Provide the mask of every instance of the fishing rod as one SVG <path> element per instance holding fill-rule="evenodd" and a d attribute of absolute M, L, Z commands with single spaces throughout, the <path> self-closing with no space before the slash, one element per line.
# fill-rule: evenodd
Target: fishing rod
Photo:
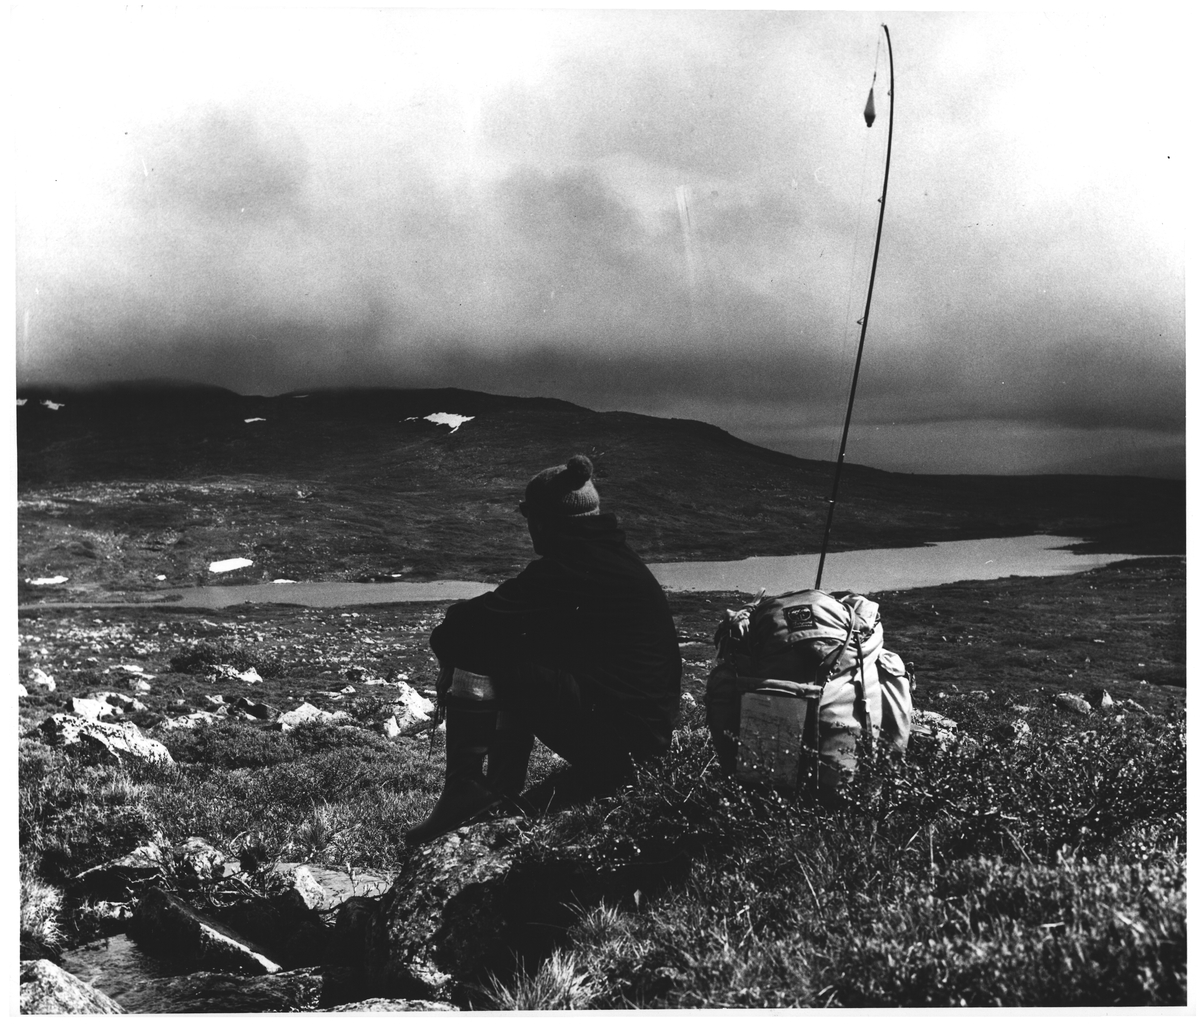
<path fill-rule="evenodd" d="M 889 94 L 888 135 L 884 175 L 873 257 L 863 317 L 859 322 L 861 330 L 833 482 L 814 589 L 820 589 L 841 474 L 844 462 L 854 401 L 862 360 L 880 247 L 890 168 L 894 106 L 894 66 L 888 25 L 882 24 L 887 45 L 889 66 Z M 875 120 L 874 88 L 874 75 L 863 115 L 869 129 Z"/>

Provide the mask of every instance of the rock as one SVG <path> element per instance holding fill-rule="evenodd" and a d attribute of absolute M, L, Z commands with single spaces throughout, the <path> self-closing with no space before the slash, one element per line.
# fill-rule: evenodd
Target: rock
<path fill-rule="evenodd" d="M 85 983 L 47 959 L 21 961 L 20 980 L 20 1014 L 123 1014 L 125 1008 L 90 985 Z"/>
<path fill-rule="evenodd" d="M 242 899 L 219 913 L 220 921 L 242 939 L 253 944 L 273 961 L 286 968 L 308 967 L 327 963 L 327 943 L 330 932 L 318 913 L 308 908 L 293 890 L 267 896 L 256 895 Z"/>
<path fill-rule="evenodd" d="M 94 721 L 67 713 L 57 713 L 40 724 L 39 729 L 49 744 L 105 761 L 119 763 L 126 757 L 137 761 L 172 764 L 174 760 L 165 746 L 160 742 L 144 736 L 135 724 L 127 722 L 117 724 Z"/>
<path fill-rule="evenodd" d="M 118 714 L 118 710 L 106 702 L 92 698 L 71 697 L 69 701 L 69 709 L 71 714 L 93 721 L 98 721 L 102 719 L 113 719 Z"/>
<path fill-rule="evenodd" d="M 277 722 L 281 730 L 288 731 L 304 723 L 317 722 L 324 722 L 328 723 L 349 720 L 349 714 L 343 711 L 335 713 L 326 712 L 306 702 L 296 708 L 279 716 Z"/>
<path fill-rule="evenodd" d="M 385 737 L 389 739 L 393 739 L 401 734 L 401 729 L 394 714 L 381 724 L 380 728 Z"/>
<path fill-rule="evenodd" d="M 952 750 L 960 754 L 970 754 L 977 750 L 979 745 L 974 739 L 958 731 L 958 722 L 936 712 L 914 709 L 911 722 L 910 748 L 918 749 L 923 745 L 933 745 L 939 753 L 946 753 Z"/>
<path fill-rule="evenodd" d="M 992 730 L 992 735 L 997 741 L 1015 746 L 1024 746 L 1028 744 L 1032 735 L 1031 727 L 1022 719 L 1017 719 L 1009 723 L 1001 724 Z"/>
<path fill-rule="evenodd" d="M 1055 695 L 1054 702 L 1060 707 L 1080 715 L 1087 715 L 1091 713 L 1092 707 L 1081 695 L 1064 692 Z"/>
<path fill-rule="evenodd" d="M 182 843 L 171 849 L 171 858 L 175 872 L 195 879 L 208 880 L 221 878 L 228 874 L 226 870 L 227 856 L 202 837 L 190 837 Z"/>
<path fill-rule="evenodd" d="M 18 682 L 17 687 L 18 697 L 28 697 L 28 691 L 24 684 Z"/>
<path fill-rule="evenodd" d="M 244 712 L 255 719 L 273 721 L 279 718 L 280 710 L 261 701 L 253 701 L 243 696 L 239 695 L 230 702 L 230 707 Z"/>
<path fill-rule="evenodd" d="M 131 687 L 139 693 L 149 693 L 153 690 L 151 683 L 146 680 L 136 680 L 131 682 Z"/>
<path fill-rule="evenodd" d="M 363 896 L 352 896 L 338 906 L 335 922 L 327 944 L 326 961 L 331 964 L 360 967 L 365 963 L 367 935 L 379 907 L 379 900 Z"/>
<path fill-rule="evenodd" d="M 222 925 L 158 887 L 151 887 L 135 907 L 129 934 L 142 946 L 149 946 L 168 955 L 186 959 L 210 968 L 226 969 L 251 974 L 272 974 L 280 971 L 282 967 Z"/>
<path fill-rule="evenodd" d="M 1097 687 L 1088 692 L 1087 699 L 1092 708 L 1098 708 L 1102 710 L 1109 710 L 1113 708 L 1115 703 L 1110 693 L 1104 687 Z"/>
<path fill-rule="evenodd" d="M 40 667 L 34 666 L 29 669 L 26 679 L 27 686 L 32 690 L 47 693 L 55 691 L 56 685 L 54 677 L 44 671 Z"/>
<path fill-rule="evenodd" d="M 104 702 L 120 713 L 126 713 L 146 710 L 146 706 L 138 700 L 130 696 L 116 692 L 105 691 L 101 692 L 94 692 L 87 695 L 87 699 Z"/>
<path fill-rule="evenodd" d="M 685 692 L 680 695 L 681 707 L 688 709 L 694 709 L 697 705 L 696 697 L 689 693 Z"/>
<path fill-rule="evenodd" d="M 80 873 L 72 880 L 70 888 L 73 895 L 83 899 L 105 901 L 123 901 L 142 892 L 150 886 L 161 882 L 165 876 L 165 861 L 162 849 L 157 844 L 151 843 L 140 846 L 128 854 L 101 865 L 90 868 Z"/>
<path fill-rule="evenodd" d="M 262 676 L 252 667 L 244 671 L 239 671 L 234 667 L 224 664 L 217 664 L 212 667 L 210 671 L 211 678 L 217 680 L 237 680 L 247 683 L 263 683 Z"/>
<path fill-rule="evenodd" d="M 219 721 L 222 717 L 217 713 L 203 710 L 176 717 L 163 720 L 158 726 L 165 730 L 190 729 L 202 724 L 211 724 Z"/>
<path fill-rule="evenodd" d="M 366 936 L 366 966 L 372 993 L 409 999 L 450 1000 L 453 986 L 479 983 L 491 972 L 511 971 L 514 956 L 529 954 L 532 935 L 557 937 L 577 919 L 577 906 L 597 900 L 594 866 L 576 872 L 538 868 L 513 873 L 514 857 L 523 839 L 522 820 L 504 819 L 463 828 L 415 850 L 380 903 Z M 541 956 L 548 954 L 550 940 Z"/>
<path fill-rule="evenodd" d="M 186 1014 L 205 1014 L 280 1013 L 316 1010 L 326 984 L 321 972 L 310 967 L 287 972 L 250 977 L 210 971 L 202 971 L 186 975 L 144 980 L 138 998 L 148 1005 L 147 1010 Z"/>
<path fill-rule="evenodd" d="M 435 709 L 435 704 L 406 683 L 396 683 L 398 691 L 392 710 L 400 729 L 404 730 L 419 723 L 428 721 Z"/>
<path fill-rule="evenodd" d="M 455 1012 L 460 1009 L 449 1003 L 439 1001 L 394 999 L 378 997 L 351 1003 L 318 1009 L 322 1012 L 383 1013 L 424 1012 Z"/>
<path fill-rule="evenodd" d="M 1122 703 L 1122 707 L 1138 712 L 1144 715 L 1150 714 L 1146 708 L 1134 699 L 1125 699 Z"/>
<path fill-rule="evenodd" d="M 273 874 L 288 880 L 308 908 L 321 912 L 328 912 L 352 897 L 377 897 L 386 892 L 392 880 L 367 872 L 350 873 L 321 866 L 297 863 L 277 863 L 272 870 Z"/>

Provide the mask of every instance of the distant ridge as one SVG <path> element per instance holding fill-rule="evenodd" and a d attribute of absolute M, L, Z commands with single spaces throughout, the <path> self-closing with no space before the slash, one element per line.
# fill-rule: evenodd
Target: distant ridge
<path fill-rule="evenodd" d="M 21 389 L 17 420 L 19 494 L 48 489 L 59 495 L 93 484 L 153 487 L 135 508 L 105 511 L 102 521 L 120 524 L 132 516 L 153 534 L 158 517 L 153 496 L 221 481 L 226 493 L 249 487 L 256 497 L 238 513 L 274 551 L 308 545 L 328 549 L 327 530 L 355 549 L 392 552 L 385 562 L 427 566 L 426 572 L 498 573 L 497 564 L 515 569 L 529 554 L 515 506 L 531 474 L 581 451 L 592 458 L 605 507 L 616 511 L 639 552 L 656 561 L 814 552 L 820 545 L 833 466 L 761 448 L 704 422 L 623 412 L 596 412 L 563 400 L 506 396 L 456 389 L 330 388 L 259 397 L 179 381 L 130 381 L 86 389 Z M 830 549 L 896 547 L 948 540 L 1047 533 L 1085 538 L 1094 550 L 1137 553 L 1184 552 L 1184 484 L 1178 480 L 1078 475 L 966 476 L 893 473 L 848 463 L 842 482 Z M 456 429 L 424 419 L 437 412 L 472 417 Z M 226 523 L 230 515 L 215 509 L 203 515 Z M 45 397 L 63 404 L 52 410 L 35 401 Z"/>

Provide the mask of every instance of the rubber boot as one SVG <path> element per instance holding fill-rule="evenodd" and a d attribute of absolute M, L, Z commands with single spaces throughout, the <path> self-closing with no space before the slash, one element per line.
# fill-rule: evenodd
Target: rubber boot
<path fill-rule="evenodd" d="M 493 792 L 512 799 L 518 798 L 524 789 L 527 776 L 528 764 L 534 741 L 534 736 L 521 717 L 511 712 L 499 712 L 495 735 L 489 752 L 485 783 Z"/>
<path fill-rule="evenodd" d="M 496 734 L 497 710 L 493 703 L 451 700 L 446 705 L 446 777 L 443 792 L 428 817 L 405 833 L 405 842 L 414 845 L 424 843 L 471 822 L 502 803 L 503 798 L 487 786 L 483 771 L 483 763 L 491 748 Z"/>

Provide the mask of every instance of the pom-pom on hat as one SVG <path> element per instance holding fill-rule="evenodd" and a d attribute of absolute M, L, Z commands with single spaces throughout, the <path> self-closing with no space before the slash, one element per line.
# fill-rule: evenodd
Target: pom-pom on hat
<path fill-rule="evenodd" d="M 546 519 L 599 515 L 599 496 L 592 481 L 593 467 L 589 458 L 583 455 L 574 455 L 563 465 L 551 467 L 535 475 L 527 485 L 524 499 L 518 507 L 525 517 L 538 516 Z"/>

